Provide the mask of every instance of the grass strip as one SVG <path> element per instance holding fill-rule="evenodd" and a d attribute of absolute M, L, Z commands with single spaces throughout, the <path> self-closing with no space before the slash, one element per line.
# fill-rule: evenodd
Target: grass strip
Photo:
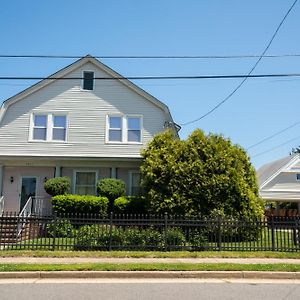
<path fill-rule="evenodd" d="M 164 263 L 141 264 L 135 263 L 131 264 L 127 263 L 115 264 L 117 263 L 100 263 L 96 264 L 90 263 L 86 263 L 82 264 L 0 264 L 0 272 L 27 271 L 267 271 L 300 272 L 300 265 L 280 264 L 231 264 L 227 263 L 211 264 L 194 264 L 180 263 L 176 264 Z"/>
<path fill-rule="evenodd" d="M 196 252 L 182 251 L 162 252 L 154 251 L 115 251 L 52 251 L 30 250 L 2 250 L 0 253 L 0 257 L 56 257 L 61 258 L 83 257 L 106 258 L 272 258 L 293 259 L 300 258 L 300 252 L 268 252 L 266 251 L 258 252 L 234 251 L 221 251 L 217 252 L 209 251 Z"/>

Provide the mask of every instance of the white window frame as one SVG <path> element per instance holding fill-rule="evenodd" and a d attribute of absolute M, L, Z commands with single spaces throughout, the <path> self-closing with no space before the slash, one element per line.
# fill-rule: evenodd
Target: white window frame
<path fill-rule="evenodd" d="M 129 173 L 129 194 L 130 196 L 134 195 L 132 193 L 133 183 L 132 185 L 133 181 L 133 174 L 139 174 L 141 177 L 141 172 L 137 170 L 130 170 Z"/>
<path fill-rule="evenodd" d="M 143 115 L 133 114 L 124 115 L 120 114 L 108 114 L 106 117 L 106 140 L 105 138 L 106 143 L 111 144 L 136 144 L 138 145 L 143 144 Z M 110 141 L 109 138 L 109 129 L 110 131 L 109 122 L 109 118 L 112 117 L 120 117 L 121 119 L 122 129 L 121 127 L 122 133 L 121 135 L 122 137 L 121 141 Z M 140 120 L 140 141 L 136 142 L 137 141 L 128 141 L 128 119 L 130 118 L 139 118 Z"/>
<path fill-rule="evenodd" d="M 89 92 L 90 91 L 94 91 L 95 89 L 95 71 L 93 70 L 83 70 L 82 73 L 81 91 Z M 89 90 L 90 89 L 84 89 L 84 73 L 93 73 L 93 89 Z"/>
<path fill-rule="evenodd" d="M 95 173 L 95 186 L 94 195 L 97 195 L 97 187 L 96 187 L 99 176 L 98 178 L 98 172 L 97 170 L 85 169 L 78 169 L 73 171 L 73 187 L 72 187 L 74 195 L 76 192 L 76 174 L 79 173 Z"/>
<path fill-rule="evenodd" d="M 46 112 L 35 112 L 33 111 L 30 116 L 29 132 L 29 136 L 28 141 L 31 142 L 46 142 L 63 143 L 67 143 L 68 139 L 68 114 L 63 112 L 50 112 L 52 113 Z M 53 117 L 55 116 L 64 116 L 66 119 L 66 126 L 65 131 L 66 129 L 65 136 L 65 140 L 54 140 L 53 137 L 53 128 L 57 128 L 53 126 Z M 33 136 L 34 128 L 38 128 L 39 127 L 34 127 L 34 116 L 40 116 L 46 116 L 47 118 L 46 136 L 46 140 L 34 139 Z"/>
<path fill-rule="evenodd" d="M 52 113 L 51 122 L 51 140 L 57 142 L 66 142 L 67 140 L 67 131 L 68 125 L 67 121 L 68 119 L 66 114 L 54 113 Z M 53 133 L 54 129 L 64 129 L 65 131 L 65 139 L 63 140 L 58 140 L 53 138 Z M 54 124 L 54 117 L 65 117 L 65 127 L 55 127 Z"/>

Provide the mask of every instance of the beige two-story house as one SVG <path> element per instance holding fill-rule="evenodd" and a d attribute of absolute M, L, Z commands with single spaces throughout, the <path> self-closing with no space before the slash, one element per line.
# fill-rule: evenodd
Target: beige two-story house
<path fill-rule="evenodd" d="M 21 212 L 30 197 L 35 198 L 40 210 L 50 206 L 49 196 L 44 190 L 44 182 L 51 177 L 68 176 L 72 183 L 72 193 L 81 194 L 96 194 L 96 183 L 99 179 L 109 177 L 125 180 L 128 195 L 134 195 L 139 187 L 139 167 L 141 160 L 140 152 L 155 135 L 166 128 L 170 128 L 177 134 L 179 127 L 174 122 L 167 106 L 93 57 L 86 56 L 27 89 L 3 102 L 0 112 L 0 190 L 1 204 L 5 211 Z"/>

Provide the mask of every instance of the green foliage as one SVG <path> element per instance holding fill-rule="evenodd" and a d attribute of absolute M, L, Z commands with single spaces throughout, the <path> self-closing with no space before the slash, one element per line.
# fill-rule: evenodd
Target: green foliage
<path fill-rule="evenodd" d="M 185 237 L 181 229 L 179 228 L 170 228 L 172 229 L 168 229 L 165 234 L 165 242 L 167 246 L 178 246 L 176 247 L 184 246 L 186 241 Z"/>
<path fill-rule="evenodd" d="M 52 198 L 53 210 L 58 213 L 62 213 L 93 214 L 97 214 L 103 217 L 107 215 L 108 204 L 109 200 L 105 197 L 100 197 L 88 195 L 74 195 L 69 194 L 65 195 L 59 195 Z"/>
<path fill-rule="evenodd" d="M 63 195 L 69 192 L 71 184 L 70 178 L 66 177 L 55 177 L 57 178 L 52 178 L 47 180 L 44 184 L 44 188 L 47 193 L 52 196 L 61 195 Z"/>
<path fill-rule="evenodd" d="M 146 206 L 147 202 L 146 202 L 145 198 L 133 196 L 124 196 L 117 198 L 114 202 L 114 212 L 118 214 L 145 214 L 147 211 Z"/>
<path fill-rule="evenodd" d="M 98 181 L 97 186 L 97 190 L 99 194 L 100 195 L 106 197 L 111 201 L 113 201 L 117 198 L 124 195 L 126 190 L 125 185 L 125 184 L 122 180 L 118 179 L 110 178 L 106 178 Z"/>
<path fill-rule="evenodd" d="M 52 221 L 46 225 L 46 231 L 48 236 L 51 237 L 58 237 L 56 238 L 63 237 L 72 237 L 75 230 L 70 221 L 71 220 L 65 219 L 57 219 Z"/>
<path fill-rule="evenodd" d="M 172 132 L 168 131 L 155 136 L 146 149 L 142 151 L 143 161 L 141 168 L 142 176 L 142 184 L 144 195 L 148 200 L 152 213 L 159 213 L 182 214 L 189 216 L 201 214 L 207 217 L 213 209 L 220 209 L 228 216 L 244 217 L 248 219 L 259 218 L 263 217 L 263 201 L 259 198 L 255 172 L 246 153 L 241 147 L 232 144 L 230 140 L 218 135 L 210 134 L 206 136 L 201 130 L 196 130 L 184 141 L 174 138 Z"/>

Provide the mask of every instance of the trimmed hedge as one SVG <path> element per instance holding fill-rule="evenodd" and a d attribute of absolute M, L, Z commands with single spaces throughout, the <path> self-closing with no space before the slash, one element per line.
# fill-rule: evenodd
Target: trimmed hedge
<path fill-rule="evenodd" d="M 117 198 L 114 202 L 114 212 L 117 214 L 146 214 L 147 212 L 147 203 L 145 199 L 141 197 L 131 196 L 124 196 Z"/>
<path fill-rule="evenodd" d="M 47 180 L 44 184 L 44 188 L 47 193 L 52 196 L 61 195 L 67 194 L 70 190 L 71 182 L 69 177 L 55 177 L 57 178 L 52 178 Z"/>
<path fill-rule="evenodd" d="M 66 195 L 59 195 L 52 198 L 53 209 L 56 213 L 89 214 L 97 214 L 101 217 L 107 216 L 107 212 L 109 201 L 106 197 L 100 197 L 88 195 L 76 195 L 68 194 Z"/>
<path fill-rule="evenodd" d="M 101 197 L 102 196 L 107 197 L 110 201 L 114 201 L 117 198 L 125 194 L 126 190 L 125 184 L 123 180 L 111 178 L 105 178 L 100 180 L 99 180 L 97 184 L 97 191 Z"/>

